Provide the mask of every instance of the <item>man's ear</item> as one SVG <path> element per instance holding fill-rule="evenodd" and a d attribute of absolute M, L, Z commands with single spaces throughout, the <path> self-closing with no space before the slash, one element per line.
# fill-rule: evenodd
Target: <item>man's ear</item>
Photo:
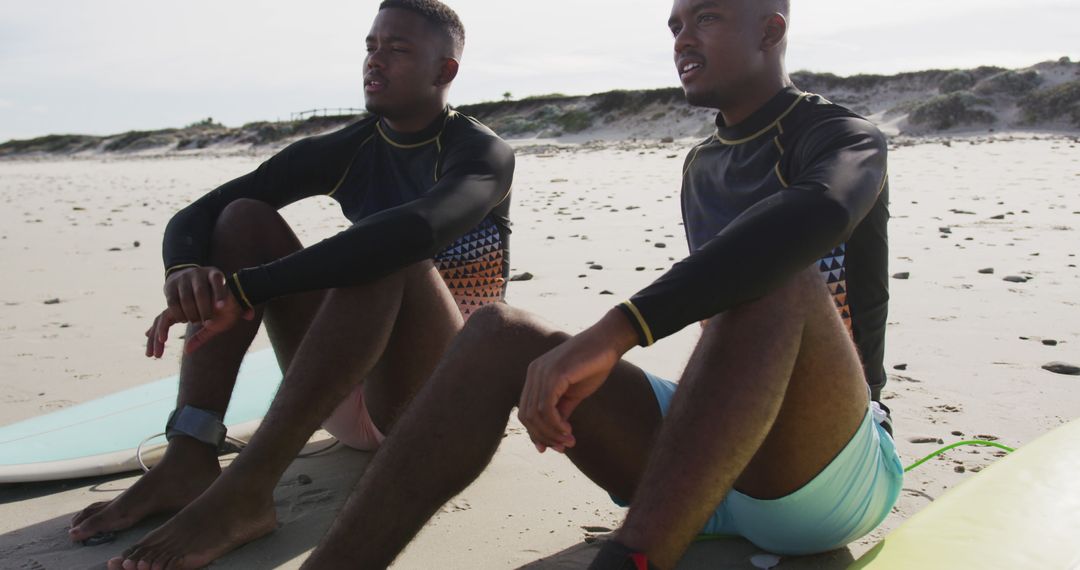
<path fill-rule="evenodd" d="M 771 50 L 782 44 L 785 41 L 788 24 L 785 17 L 781 14 L 777 12 L 769 15 L 766 18 L 762 43 L 762 49 L 767 50 Z"/>
<path fill-rule="evenodd" d="M 459 69 L 459 62 L 453 58 L 444 58 L 438 77 L 436 78 L 435 85 L 441 86 L 445 86 L 455 79 Z"/>

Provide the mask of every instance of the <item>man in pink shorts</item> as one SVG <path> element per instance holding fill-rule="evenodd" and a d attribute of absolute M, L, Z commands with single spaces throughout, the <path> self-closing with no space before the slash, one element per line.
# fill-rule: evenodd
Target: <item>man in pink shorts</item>
<path fill-rule="evenodd" d="M 340 130 L 295 142 L 252 171 L 215 189 L 174 215 L 164 234 L 166 308 L 147 333 L 146 356 L 161 357 L 170 325 L 188 323 L 177 407 L 165 424 L 169 445 L 162 461 L 115 500 L 92 504 L 74 517 L 69 534 L 76 541 L 130 527 L 154 513 L 180 512 L 111 563 L 109 567 L 202 567 L 231 549 L 273 531 L 277 524 L 272 492 L 285 469 L 320 424 L 350 447 L 374 450 L 425 380 L 472 310 L 503 298 L 507 272 L 508 218 L 514 159 L 511 148 L 483 125 L 447 106 L 449 88 L 458 71 L 465 34 L 457 14 L 436 0 L 388 0 L 382 3 L 366 40 L 363 84 L 368 116 Z M 231 467 L 222 472 L 216 459 L 226 432 L 222 422 L 242 359 L 261 322 L 265 324 L 285 378 L 259 430 Z M 276 210 L 314 194 L 337 200 L 352 227 L 309 247 L 304 247 Z"/>

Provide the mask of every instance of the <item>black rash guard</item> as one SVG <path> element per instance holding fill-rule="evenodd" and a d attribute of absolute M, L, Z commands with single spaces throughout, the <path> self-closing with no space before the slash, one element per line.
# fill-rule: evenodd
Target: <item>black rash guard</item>
<path fill-rule="evenodd" d="M 637 330 L 641 346 L 647 346 L 693 322 L 708 318 L 739 304 L 761 297 L 811 264 L 817 263 L 858 349 L 873 399 L 878 401 L 885 382 L 883 360 L 888 298 L 888 268 L 887 223 L 888 219 L 887 144 L 882 134 L 869 121 L 816 95 L 803 93 L 789 86 L 741 123 L 727 127 L 718 113 L 716 134 L 692 149 L 685 162 L 682 191 L 682 213 L 691 254 L 650 285 L 619 306 Z"/>
<path fill-rule="evenodd" d="M 395 133 L 377 116 L 368 117 L 333 133 L 299 140 L 272 157 L 253 172 L 226 183 L 177 213 L 166 227 L 163 250 L 166 273 L 207 263 L 213 229 L 218 216 L 229 203 L 240 198 L 256 199 L 279 208 L 306 197 L 322 194 L 335 198 L 353 226 L 332 237 L 273 262 L 240 270 L 229 277 L 229 286 L 242 304 L 250 307 L 285 294 L 359 284 L 384 276 L 409 264 L 432 258 L 465 316 L 480 305 L 503 298 L 509 269 L 508 254 L 510 190 L 514 167 L 514 153 L 508 145 L 478 121 L 448 109 L 420 133 Z"/>

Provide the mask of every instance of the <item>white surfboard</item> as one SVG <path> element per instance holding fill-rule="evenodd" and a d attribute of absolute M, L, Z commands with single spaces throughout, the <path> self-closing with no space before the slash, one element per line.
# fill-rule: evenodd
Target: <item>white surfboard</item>
<path fill-rule="evenodd" d="M 0 427 L 0 483 L 44 481 L 111 474 L 140 469 L 134 450 L 145 438 L 163 432 L 167 417 L 175 407 L 179 377 L 172 376 L 61 410 L 6 426 Z M 268 349 L 249 354 L 244 359 L 225 420 L 230 436 L 246 439 L 252 434 L 271 403 L 282 377 L 272 350 Z M 159 459 L 165 448 L 165 440 L 162 436 L 143 446 L 143 459 L 149 467 Z"/>

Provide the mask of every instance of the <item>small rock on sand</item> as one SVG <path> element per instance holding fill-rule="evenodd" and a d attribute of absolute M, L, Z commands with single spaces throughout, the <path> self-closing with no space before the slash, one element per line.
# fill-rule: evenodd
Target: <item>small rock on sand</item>
<path fill-rule="evenodd" d="M 978 269 L 978 273 L 983 274 L 993 274 L 994 272 L 994 268 L 990 267 L 986 268 Z"/>
<path fill-rule="evenodd" d="M 1042 369 L 1059 374 L 1068 375 L 1080 376 L 1080 366 L 1078 366 L 1062 362 L 1055 361 L 1043 365 Z"/>
<path fill-rule="evenodd" d="M 940 444 L 944 443 L 943 439 L 934 437 L 924 436 L 916 436 L 908 439 L 909 442 L 918 444 L 925 443 L 935 443 Z"/>
<path fill-rule="evenodd" d="M 603 268 L 603 266 L 599 264 L 593 264 L 589 266 L 589 269 L 596 270 L 602 270 Z"/>
<path fill-rule="evenodd" d="M 582 526 L 581 528 L 587 532 L 594 533 L 607 533 L 612 532 L 612 529 L 604 526 Z"/>
<path fill-rule="evenodd" d="M 57 298 L 53 298 L 44 301 L 44 304 L 48 305 L 59 304 L 61 299 Z"/>
<path fill-rule="evenodd" d="M 600 292 L 600 295 L 614 295 L 614 293 L 609 290 L 604 290 Z"/>
<path fill-rule="evenodd" d="M 1044 339 L 1040 342 L 1044 345 L 1049 346 L 1056 346 L 1058 345 L 1058 341 L 1053 339 Z"/>
<path fill-rule="evenodd" d="M 533 279 L 534 275 L 529 272 L 522 272 L 524 273 L 517 274 L 510 277 L 509 281 L 528 281 Z"/>
<path fill-rule="evenodd" d="M 899 272 L 892 275 L 893 279 L 904 280 L 909 279 L 911 273 L 907 272 Z"/>
<path fill-rule="evenodd" d="M 894 365 L 893 369 L 898 370 L 902 370 L 900 371 L 906 370 L 908 365 L 906 363 L 902 363 L 900 364 Z"/>
<path fill-rule="evenodd" d="M 1014 275 L 1010 275 L 1003 278 L 1004 281 L 1015 283 L 1025 283 L 1029 280 L 1027 277 Z"/>

